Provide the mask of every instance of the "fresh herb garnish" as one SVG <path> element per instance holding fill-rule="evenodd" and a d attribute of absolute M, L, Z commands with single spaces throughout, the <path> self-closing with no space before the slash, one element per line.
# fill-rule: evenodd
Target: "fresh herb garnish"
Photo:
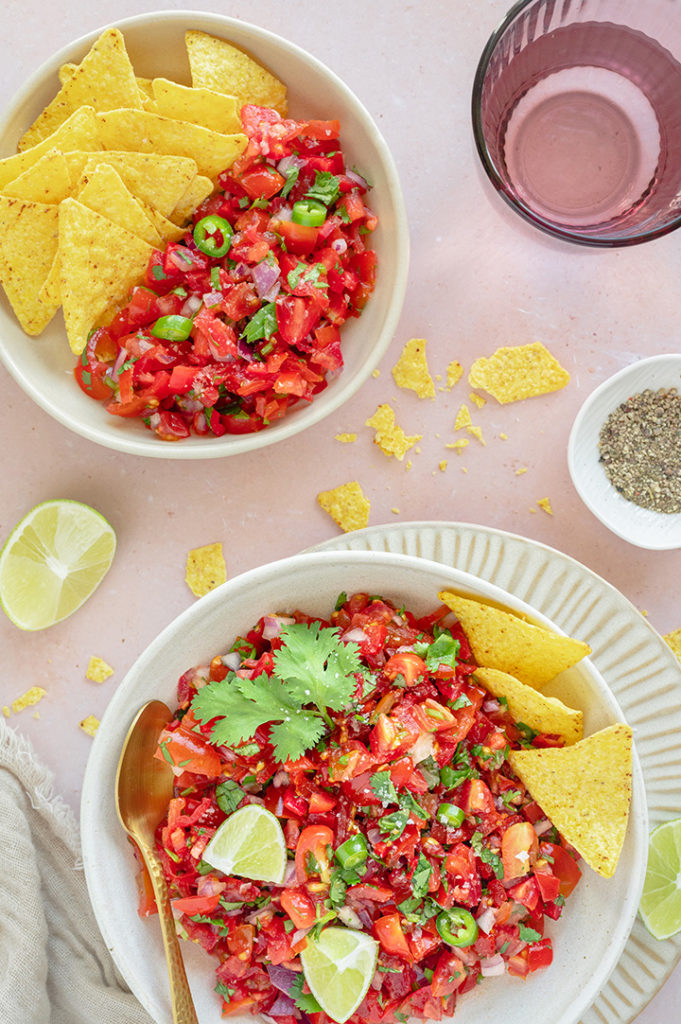
<path fill-rule="evenodd" d="M 278 327 L 276 315 L 276 304 L 272 302 L 264 305 L 250 318 L 242 334 L 246 341 L 251 344 L 258 340 L 263 339 L 267 340 L 276 332 Z"/>
<path fill-rule="evenodd" d="M 536 942 L 542 938 L 542 934 L 532 928 L 525 925 L 520 921 L 518 925 L 519 933 L 519 938 L 523 941 L 530 943 Z"/>
<path fill-rule="evenodd" d="M 370 776 L 369 783 L 372 790 L 376 797 L 380 800 L 382 804 L 395 803 L 398 801 L 398 795 L 396 789 L 388 771 L 379 771 Z"/>
<path fill-rule="evenodd" d="M 315 177 L 314 183 L 306 193 L 306 197 L 314 199 L 329 207 L 337 200 L 340 194 L 339 178 L 326 171 L 317 171 Z"/>
<path fill-rule="evenodd" d="M 493 870 L 497 879 L 503 879 L 504 873 L 502 860 L 499 854 L 484 845 L 482 833 L 476 831 L 472 836 L 470 841 L 472 849 L 482 862 L 488 864 Z"/>
<path fill-rule="evenodd" d="M 218 785 L 215 791 L 216 799 L 218 806 L 224 813 L 229 815 L 234 812 L 245 795 L 244 791 L 232 780 L 226 780 Z"/>
<path fill-rule="evenodd" d="M 411 879 L 411 883 L 412 891 L 416 897 L 424 897 L 427 893 L 432 872 L 432 868 L 426 857 L 420 852 L 418 860 Z"/>
<path fill-rule="evenodd" d="M 436 671 L 440 664 L 445 664 L 454 668 L 460 645 L 459 641 L 454 639 L 449 631 L 443 630 L 432 643 L 419 642 L 414 645 L 414 651 L 424 660 L 429 671 Z"/>

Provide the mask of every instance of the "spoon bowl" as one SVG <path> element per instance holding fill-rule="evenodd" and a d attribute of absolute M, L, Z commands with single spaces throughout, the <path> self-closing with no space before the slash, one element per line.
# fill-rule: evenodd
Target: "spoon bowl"
<path fill-rule="evenodd" d="M 150 879 L 158 912 L 168 970 L 174 1024 L 199 1024 L 187 978 L 175 926 L 168 890 L 161 863 L 155 847 L 155 830 L 166 814 L 169 802 L 173 795 L 174 776 L 169 764 L 154 756 L 161 731 L 174 717 L 168 706 L 156 699 L 145 704 L 135 716 L 124 742 L 118 765 L 115 788 L 117 813 L 123 827 L 139 851 Z"/>

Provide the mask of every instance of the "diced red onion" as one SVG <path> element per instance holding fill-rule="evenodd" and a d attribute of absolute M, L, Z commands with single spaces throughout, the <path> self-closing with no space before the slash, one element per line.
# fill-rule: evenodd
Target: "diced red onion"
<path fill-rule="evenodd" d="M 282 175 L 286 176 L 289 171 L 294 168 L 300 168 L 304 165 L 304 161 L 294 154 L 289 154 L 281 159 L 276 165 L 277 169 Z"/>
<path fill-rule="evenodd" d="M 311 928 L 305 928 L 303 929 L 298 929 L 292 933 L 291 938 L 291 945 L 294 946 L 299 942 L 307 935 Z"/>
<path fill-rule="evenodd" d="M 330 247 L 336 252 L 340 254 L 344 253 L 348 247 L 347 241 L 344 238 L 340 237 L 335 239 L 330 243 Z"/>
<path fill-rule="evenodd" d="M 160 423 L 160 413 L 155 412 L 150 415 L 149 420 L 149 424 L 152 430 L 155 430 Z"/>
<path fill-rule="evenodd" d="M 141 336 L 138 340 L 138 345 L 141 352 L 145 352 L 154 347 L 154 343 L 148 339 Z"/>
<path fill-rule="evenodd" d="M 201 297 L 197 295 L 190 295 L 185 302 L 180 312 L 180 315 L 186 317 L 191 317 L 196 313 L 197 313 L 201 306 L 203 301 Z"/>
<path fill-rule="evenodd" d="M 415 764 L 424 760 L 434 752 L 434 737 L 432 733 L 421 733 L 408 752 Z"/>
<path fill-rule="evenodd" d="M 202 896 L 211 896 L 221 893 L 226 887 L 226 883 L 219 881 L 214 875 L 208 874 L 199 877 L 197 883 L 197 895 Z"/>
<path fill-rule="evenodd" d="M 503 936 L 499 936 L 497 940 L 498 946 L 501 947 L 504 943 L 504 941 L 508 941 L 505 951 L 505 954 L 508 960 L 528 944 L 524 941 L 519 939 L 504 940 Z"/>
<path fill-rule="evenodd" d="M 295 883 L 296 875 L 295 862 L 292 860 L 287 861 L 284 878 L 281 884 L 285 887 L 288 887 Z"/>
<path fill-rule="evenodd" d="M 287 786 L 289 782 L 289 776 L 288 772 L 284 770 L 280 770 L 275 773 L 272 780 L 272 785 L 277 788 L 283 786 Z"/>
<path fill-rule="evenodd" d="M 251 274 L 259 297 L 264 297 L 278 280 L 280 276 L 280 270 L 278 266 L 271 263 L 265 259 L 252 268 Z"/>
<path fill-rule="evenodd" d="M 288 206 L 284 206 L 276 213 L 276 220 L 283 221 L 291 221 L 292 217 L 292 208 Z"/>
<path fill-rule="evenodd" d="M 552 823 L 548 819 L 544 818 L 534 824 L 533 827 L 537 836 L 541 836 L 552 828 Z"/>
<path fill-rule="evenodd" d="M 295 1015 L 296 1007 L 294 1002 L 288 995 L 280 994 L 275 1001 L 275 1003 L 269 1008 L 269 1014 L 275 1016 L 286 1016 Z"/>
<path fill-rule="evenodd" d="M 262 297 L 263 301 L 268 303 L 274 301 L 279 293 L 281 289 L 281 281 L 277 280 L 272 286 Z"/>
<path fill-rule="evenodd" d="M 286 616 L 266 615 L 263 621 L 263 628 L 262 635 L 264 640 L 271 640 L 279 636 L 284 625 L 292 624 L 296 621 L 292 618 Z"/>
<path fill-rule="evenodd" d="M 241 655 L 236 651 L 231 651 L 221 657 L 222 662 L 229 670 L 235 671 L 238 669 L 241 663 Z"/>
<path fill-rule="evenodd" d="M 281 965 L 268 965 L 266 969 L 272 984 L 277 990 L 287 995 L 297 976 L 297 972 L 291 970 Z"/>
<path fill-rule="evenodd" d="M 369 912 L 365 909 L 358 910 L 358 916 L 364 929 L 370 932 L 372 928 L 373 924 L 372 918 Z"/>
<path fill-rule="evenodd" d="M 488 907 L 476 918 L 477 924 L 480 930 L 487 934 L 492 930 L 496 922 L 496 916 L 494 908 Z"/>
<path fill-rule="evenodd" d="M 362 922 L 358 914 L 349 906 L 345 905 L 338 910 L 338 917 L 343 924 L 350 928 L 358 930 L 362 928 Z"/>
<path fill-rule="evenodd" d="M 471 947 L 457 947 L 457 951 L 456 954 L 465 966 L 472 966 L 478 959 L 477 955 Z"/>
<path fill-rule="evenodd" d="M 251 269 L 249 265 L 243 262 L 238 262 L 233 269 L 234 275 L 240 278 L 249 277 L 251 273 Z"/>
<path fill-rule="evenodd" d="M 364 630 L 358 627 L 355 627 L 342 634 L 341 639 L 345 642 L 351 642 L 361 643 L 367 641 L 368 637 Z"/>
<path fill-rule="evenodd" d="M 494 955 L 496 956 L 481 959 L 480 966 L 483 977 L 499 976 L 505 973 L 505 965 L 503 957 L 499 954 Z"/>
<path fill-rule="evenodd" d="M 213 308 L 220 305 L 222 298 L 222 292 L 214 290 L 204 294 L 203 297 L 203 303 L 208 308 Z"/>
<path fill-rule="evenodd" d="M 484 702 L 482 706 L 483 712 L 487 713 L 494 712 L 500 710 L 500 705 L 498 700 L 494 699 L 491 699 Z"/>
<path fill-rule="evenodd" d="M 367 180 L 355 171 L 349 169 L 345 171 L 346 176 L 352 180 L 356 184 L 365 189 L 369 188 Z"/>
<path fill-rule="evenodd" d="M 129 353 L 125 347 L 121 347 L 114 363 L 113 368 L 113 373 L 114 377 L 118 374 L 121 368 L 125 362 L 129 357 Z"/>
<path fill-rule="evenodd" d="M 178 269 L 183 272 L 186 272 L 193 268 L 196 262 L 191 255 L 189 251 L 186 247 L 183 247 L 181 251 L 173 249 L 168 255 L 169 261 Z"/>

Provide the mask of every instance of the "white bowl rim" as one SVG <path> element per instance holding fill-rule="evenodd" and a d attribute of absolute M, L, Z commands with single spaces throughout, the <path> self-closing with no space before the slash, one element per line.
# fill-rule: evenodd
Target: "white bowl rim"
<path fill-rule="evenodd" d="M 265 41 L 281 46 L 292 56 L 310 65 L 342 92 L 356 114 L 372 132 L 377 153 L 385 170 L 394 214 L 394 237 L 391 243 L 398 255 L 391 299 L 379 336 L 379 342 L 373 344 L 371 358 L 365 361 L 352 378 L 340 377 L 332 395 L 326 393 L 321 407 L 318 398 L 306 407 L 300 406 L 280 421 L 258 432 L 203 439 L 191 438 L 179 443 L 160 442 L 155 436 L 123 430 L 118 433 L 94 423 L 83 422 L 67 414 L 24 373 L 20 364 L 6 347 L 0 331 L 0 360 L 20 388 L 45 412 L 74 433 L 112 450 L 153 458 L 186 460 L 220 458 L 266 447 L 302 432 L 333 413 L 359 390 L 383 357 L 395 334 L 407 288 L 410 241 L 406 205 L 395 161 L 376 122 L 357 96 L 337 74 L 306 50 L 282 36 L 243 19 L 201 10 L 166 10 L 138 14 L 106 23 L 68 43 L 42 63 L 13 96 L 0 115 L 0 139 L 4 136 L 16 110 L 24 104 L 46 76 L 55 72 L 78 49 L 90 45 L 106 28 L 152 25 L 161 19 L 182 24 L 188 21 L 212 23 L 215 31 L 245 30 Z"/>
<path fill-rule="evenodd" d="M 592 499 L 590 490 L 584 486 L 582 475 L 576 461 L 576 447 L 585 419 L 598 403 L 604 400 L 612 388 L 628 378 L 634 379 L 645 374 L 647 370 L 667 364 L 671 367 L 679 367 L 679 387 L 681 391 L 681 353 L 669 352 L 638 360 L 621 369 L 601 383 L 585 400 L 577 414 L 570 432 L 567 451 L 568 467 L 574 485 L 580 497 L 589 510 L 613 533 L 633 545 L 648 550 L 673 550 L 681 548 L 681 540 L 668 542 L 661 540 L 657 543 L 643 542 L 632 532 L 620 523 L 605 515 Z M 669 521 L 671 515 L 677 517 L 681 526 L 681 514 L 658 513 L 647 509 L 651 518 L 658 518 L 660 523 Z M 622 497 L 622 506 L 623 513 L 632 504 Z"/>
<path fill-rule="evenodd" d="M 116 691 L 104 714 L 87 763 L 81 799 L 81 815 L 82 851 L 86 880 L 90 889 L 89 871 L 94 871 L 97 858 L 93 829 L 87 827 L 100 804 L 98 793 L 99 780 L 93 768 L 99 757 L 99 748 L 104 744 L 108 721 L 131 720 L 128 690 L 136 675 L 143 673 L 146 665 L 152 663 L 178 630 L 183 631 L 201 618 L 208 608 L 230 600 L 242 588 L 255 586 L 271 577 L 293 572 L 297 563 L 332 565 L 340 560 L 348 566 L 378 564 L 428 571 L 435 576 L 455 578 L 464 589 L 468 580 L 476 590 L 514 610 L 526 613 L 536 622 L 546 624 L 561 635 L 565 633 L 545 615 L 498 586 L 472 574 L 432 560 L 402 553 L 349 550 L 303 552 L 247 571 L 219 586 L 177 616 L 157 635 L 135 661 Z M 640 762 L 634 742 L 632 772 L 632 809 L 629 826 L 636 854 L 629 886 L 629 912 L 618 922 L 607 956 L 600 963 L 599 970 L 582 990 L 583 995 L 576 1014 L 562 1016 L 559 1024 L 574 1024 L 590 1005 L 612 972 L 626 943 L 635 919 L 645 876 L 648 829 L 647 803 Z M 620 722 L 626 720 L 619 703 L 593 662 L 586 658 L 579 663 L 587 663 L 589 671 L 602 689 L 605 702 L 618 713 Z M 93 909 L 102 934 L 124 976 L 123 964 L 118 961 L 118 947 L 107 920 L 91 895 Z M 151 1006 L 145 1001 L 145 1008 L 151 1012 Z M 143 998 L 135 988 L 138 998 Z"/>

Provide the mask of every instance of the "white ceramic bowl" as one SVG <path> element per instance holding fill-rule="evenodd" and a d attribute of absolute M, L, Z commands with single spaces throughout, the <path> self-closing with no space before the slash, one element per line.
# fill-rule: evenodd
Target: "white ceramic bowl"
<path fill-rule="evenodd" d="M 140 657 L 116 691 L 96 735 L 85 776 L 81 816 L 84 864 L 91 900 L 105 940 L 129 986 L 158 1023 L 171 1019 L 167 978 L 157 920 L 138 918 L 134 860 L 115 813 L 114 782 L 117 762 L 126 732 L 137 709 L 146 701 L 156 697 L 175 707 L 177 678 L 189 667 L 206 661 L 266 612 L 299 610 L 328 616 L 340 591 L 366 591 L 380 594 L 421 614 L 438 606 L 437 590 L 451 586 L 466 594 L 484 597 L 531 616 L 535 621 L 551 626 L 548 620 L 508 593 L 473 576 L 424 559 L 393 553 L 351 551 L 307 553 L 256 569 L 226 583 L 197 602 L 165 629 Z M 632 813 L 620 861 L 613 879 L 606 880 L 584 866 L 582 879 L 559 922 L 548 924 L 556 946 L 553 966 L 523 983 L 508 977 L 490 979 L 460 1001 L 456 1009 L 457 1024 L 475 1024 L 502 1019 L 509 1024 L 575 1024 L 594 999 L 619 958 L 636 915 L 645 869 L 647 845 L 646 801 L 639 763 L 635 754 Z M 624 718 L 599 671 L 586 659 L 553 682 L 550 691 L 584 710 L 586 735 Z M 184 943 L 184 954 L 201 1024 L 218 1021 L 213 960 L 192 943 Z M 234 1018 L 238 1024 L 247 1024 L 254 1019 L 246 1015 Z"/>
<path fill-rule="evenodd" d="M 681 548 L 681 513 L 660 513 L 645 509 L 625 499 L 610 482 L 599 460 L 598 444 L 600 431 L 608 416 L 627 398 L 648 388 L 652 389 L 677 387 L 681 392 L 681 353 L 656 356 L 639 361 L 620 371 L 596 388 L 584 403 L 573 424 L 568 445 L 568 465 L 573 482 L 583 502 L 599 520 L 615 534 L 632 544 L 642 548 L 657 550 Z"/>
<path fill-rule="evenodd" d="M 142 76 L 163 76 L 188 84 L 189 71 L 183 35 L 187 29 L 203 30 L 231 41 L 252 53 L 288 85 L 291 117 L 338 118 L 341 124 L 341 143 L 350 165 L 359 167 L 372 183 L 370 204 L 380 221 L 372 240 L 378 256 L 377 285 L 361 317 L 347 322 L 342 331 L 345 370 L 309 405 L 301 405 L 271 427 L 254 434 L 189 439 L 174 443 L 163 442 L 138 421 L 122 421 L 81 392 L 71 376 L 75 360 L 69 349 L 60 311 L 40 337 L 32 340 L 22 332 L 5 297 L 0 296 L 0 358 L 19 385 L 43 409 L 71 430 L 109 448 L 145 456 L 180 459 L 214 458 L 256 449 L 293 435 L 320 421 L 353 395 L 376 366 L 393 337 L 404 297 L 409 259 L 409 234 L 402 192 L 393 159 L 372 117 L 348 87 L 327 67 L 294 44 L 240 20 L 202 12 L 170 11 L 145 14 L 116 22 L 123 33 L 134 68 Z M 101 29 L 66 46 L 38 69 L 13 101 L 0 122 L 0 157 L 15 153 L 18 139 L 58 90 L 57 69 L 65 62 L 81 60 Z"/>

